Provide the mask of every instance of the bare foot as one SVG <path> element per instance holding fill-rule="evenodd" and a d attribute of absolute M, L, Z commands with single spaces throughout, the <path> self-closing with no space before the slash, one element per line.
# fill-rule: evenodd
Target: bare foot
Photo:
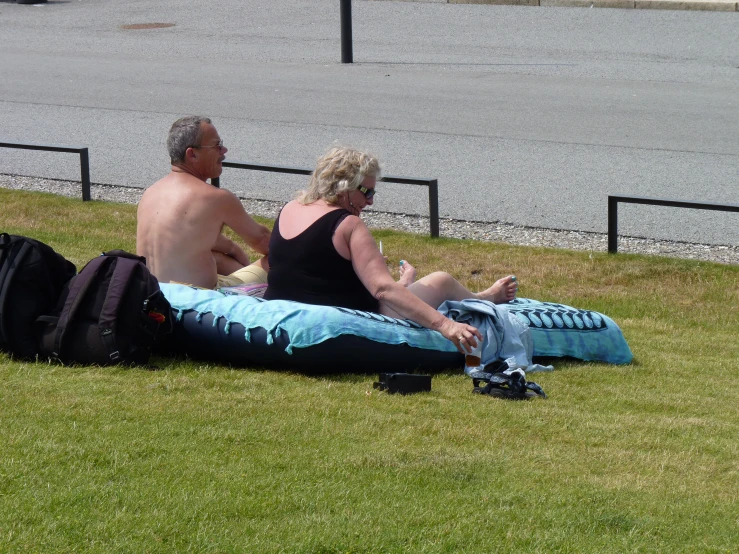
<path fill-rule="evenodd" d="M 416 276 L 416 268 L 406 261 L 405 260 L 401 260 L 399 269 L 400 275 L 398 282 L 405 287 L 407 287 L 415 282 Z"/>
<path fill-rule="evenodd" d="M 496 281 L 491 287 L 477 294 L 479 299 L 491 301 L 496 304 L 508 302 L 516 298 L 518 288 L 518 283 L 515 276 L 510 275 Z"/>

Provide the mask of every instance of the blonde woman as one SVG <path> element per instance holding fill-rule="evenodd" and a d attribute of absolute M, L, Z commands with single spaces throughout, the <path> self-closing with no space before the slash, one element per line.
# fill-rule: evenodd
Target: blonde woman
<path fill-rule="evenodd" d="M 462 352 L 469 347 L 474 347 L 482 336 L 475 327 L 456 322 L 441 315 L 436 309 L 443 301 L 476 298 L 498 303 L 513 300 L 517 290 L 516 277 L 508 276 L 497 281 L 490 288 L 478 293 L 471 292 L 446 272 L 435 272 L 412 283 L 414 272 L 411 265 L 398 283 L 392 278 L 384 259 L 368 229 L 359 216 L 365 207 L 373 204 L 376 184 L 380 176 L 379 162 L 374 156 L 346 147 L 333 147 L 319 159 L 308 188 L 299 197 L 284 206 L 274 226 L 269 247 L 269 263 L 268 288 L 263 298 L 289 300 L 312 304 L 335 306 L 374 312 L 393 317 L 409 319 L 425 327 L 439 331 Z"/>

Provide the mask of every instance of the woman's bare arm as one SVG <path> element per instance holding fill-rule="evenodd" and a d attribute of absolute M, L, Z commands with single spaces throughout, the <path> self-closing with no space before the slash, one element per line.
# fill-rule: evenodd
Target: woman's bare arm
<path fill-rule="evenodd" d="M 342 240 L 346 240 L 354 271 L 370 293 L 381 302 L 402 316 L 428 328 L 437 330 L 457 345 L 461 352 L 465 352 L 459 345 L 459 337 L 464 336 L 469 339 L 473 336 L 481 340 L 483 338 L 477 329 L 471 326 L 455 322 L 445 317 L 435 309 L 424 302 L 402 285 L 394 280 L 389 272 L 384 259 L 365 224 L 358 217 L 347 217 L 336 230 Z"/>

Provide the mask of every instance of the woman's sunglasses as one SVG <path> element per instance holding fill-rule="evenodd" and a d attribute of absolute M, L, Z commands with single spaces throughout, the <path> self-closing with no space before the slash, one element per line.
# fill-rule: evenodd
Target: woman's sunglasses
<path fill-rule="evenodd" d="M 374 196 L 376 192 L 375 188 L 368 188 L 361 185 L 356 189 L 364 195 L 366 199 L 370 199 Z"/>

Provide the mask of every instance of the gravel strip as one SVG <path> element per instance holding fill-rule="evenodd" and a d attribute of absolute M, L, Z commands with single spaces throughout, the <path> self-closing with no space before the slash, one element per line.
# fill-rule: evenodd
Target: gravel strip
<path fill-rule="evenodd" d="M 597 252 L 607 252 L 607 234 L 599 233 L 524 227 L 503 223 L 466 221 L 441 218 L 440 223 L 440 234 L 444 237 L 470 239 L 519 245 L 548 247 Z M 619 252 L 657 255 L 739 265 L 739 246 L 712 245 L 619 236 Z M 72 197 L 81 197 L 80 182 L 56 180 L 0 174 L 0 188 L 47 192 Z M 387 228 L 414 233 L 429 234 L 429 219 L 423 216 L 366 210 L 361 216 L 368 226 L 376 228 Z M 92 184 L 91 196 L 95 200 L 137 204 L 143 192 L 142 188 Z M 281 206 L 281 202 L 241 198 L 248 213 L 275 219 Z"/>

